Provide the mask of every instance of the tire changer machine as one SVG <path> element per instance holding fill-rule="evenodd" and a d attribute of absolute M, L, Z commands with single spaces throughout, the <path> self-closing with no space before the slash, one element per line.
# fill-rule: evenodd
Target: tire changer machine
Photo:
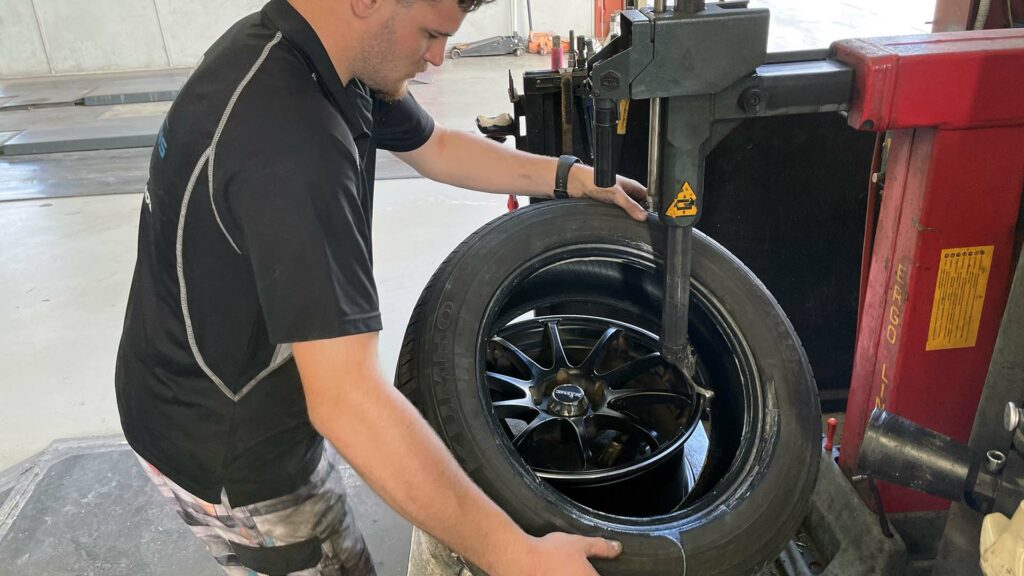
<path fill-rule="evenodd" d="M 828 574 L 907 574 L 963 575 L 979 573 L 979 543 L 983 514 L 995 511 L 1012 518 L 1024 495 L 1024 413 L 1017 406 L 1024 398 L 1024 263 L 1020 263 L 1021 203 L 1024 176 L 1024 32 L 1009 30 L 839 41 L 822 53 L 766 54 L 769 12 L 739 3 L 679 0 L 673 10 L 656 1 L 653 9 L 623 11 L 620 35 L 586 62 L 581 88 L 592 101 L 593 159 L 597 186 L 612 187 L 624 147 L 615 145 L 628 121 L 630 101 L 649 100 L 647 174 L 650 206 L 668 227 L 663 354 L 679 366 L 686 341 L 690 237 L 713 187 L 706 186 L 706 166 L 710 153 L 745 119 L 841 112 L 852 129 L 886 135 L 874 170 L 862 174 L 865 188 L 871 178 L 861 283 L 845 429 L 837 463 L 826 453 L 808 531 L 819 547 L 832 548 L 817 563 Z M 854 521 L 865 501 L 881 522 L 877 530 L 861 530 Z M 994 519 L 986 523 L 988 544 L 1007 527 L 1007 521 Z M 853 486 L 864 499 L 841 498 Z M 817 231 L 827 234 L 828 221 L 817 223 Z M 900 530 L 889 530 L 889 517 Z"/>
<path fill-rule="evenodd" d="M 651 8 L 621 12 L 621 34 L 596 54 L 572 51 L 567 69 L 526 73 L 522 95 L 509 86 L 516 120 L 501 136 L 514 136 L 520 149 L 551 155 L 570 153 L 592 161 L 598 186 L 612 186 L 618 172 L 648 183 L 649 205 L 668 229 L 662 347 L 665 358 L 685 368 L 690 240 L 696 223 L 750 266 L 780 301 L 804 341 L 826 406 L 846 410 L 841 449 L 824 451 L 813 509 L 804 526 L 807 547 L 791 545 L 779 560 L 789 574 L 869 575 L 932 574 L 938 576 L 979 574 L 982 515 L 997 511 L 1011 518 L 1024 497 L 1024 383 L 1024 262 L 1019 258 L 1022 235 L 1021 195 L 1024 184 L 1024 30 L 1001 30 L 838 41 L 824 51 L 767 54 L 769 11 L 733 1 L 678 0 L 672 8 L 660 0 Z M 999 519 L 985 522 L 991 542 L 1009 523 Z"/>

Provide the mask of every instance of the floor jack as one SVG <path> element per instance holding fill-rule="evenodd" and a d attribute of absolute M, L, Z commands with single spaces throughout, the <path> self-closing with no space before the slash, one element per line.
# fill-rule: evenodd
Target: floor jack
<path fill-rule="evenodd" d="M 866 480 L 855 455 L 867 449 L 876 478 L 896 481 L 968 504 L 982 500 L 982 510 L 1012 511 L 1020 500 L 1016 487 L 1024 476 L 1011 452 L 1012 470 L 996 462 L 972 437 L 971 449 L 952 448 L 943 482 L 930 482 L 944 467 L 908 466 L 906 453 L 936 446 L 935 438 L 910 425 L 869 413 L 877 407 L 901 413 L 959 442 L 1003 417 L 991 413 L 992 400 L 979 402 L 989 368 L 997 333 L 1019 346 L 1019 327 L 1009 320 L 1000 327 L 1009 296 L 1024 174 L 1024 108 L 1011 84 L 1024 73 L 1024 35 L 1019 31 L 994 31 L 841 41 L 826 52 L 767 54 L 769 12 L 736 1 L 707 4 L 702 0 L 680 0 L 671 11 L 659 0 L 652 9 L 623 11 L 620 36 L 587 61 L 583 70 L 595 184 L 608 187 L 615 182 L 621 148 L 616 145 L 632 101 L 650 101 L 647 173 L 650 206 L 668 230 L 664 312 L 661 337 L 662 355 L 685 373 L 692 369 L 687 340 L 690 245 L 706 199 L 705 166 L 708 154 L 747 118 L 842 112 L 852 129 L 889 134 L 886 194 L 877 219 L 869 218 L 869 250 L 847 424 L 850 447 L 843 446 L 843 469 L 826 452 L 807 530 L 819 542 L 823 574 L 977 574 L 978 548 L 933 562 L 913 557 L 912 545 L 874 515 L 910 500 L 893 487 Z M 1017 375 L 990 394 L 1018 402 L 1024 398 L 1024 383 Z M 872 452 L 880 437 L 898 445 L 897 454 Z M 807 574 L 793 550 L 788 551 L 790 574 Z M 1020 431 L 1020 412 L 1008 412 L 1007 426 Z M 858 480 L 873 513 L 855 491 L 850 478 Z M 963 537 L 957 526 L 947 526 L 947 538 Z M 1013 431 L 1000 440 L 1009 448 Z"/>
<path fill-rule="evenodd" d="M 464 57 L 491 56 L 512 54 L 518 57 L 524 54 L 528 44 L 517 32 L 510 36 L 496 36 L 468 43 L 457 44 L 452 47 L 449 53 L 450 58 L 454 60 Z"/>
<path fill-rule="evenodd" d="M 465 57 L 471 57 L 507 55 L 521 56 L 527 52 L 531 40 L 524 39 L 517 31 L 513 31 L 512 35 L 506 36 L 495 36 L 472 42 L 453 45 L 449 52 L 449 56 L 453 61 Z M 514 30 L 518 23 L 518 0 L 513 0 L 510 4 L 510 20 Z M 529 0 L 527 0 L 527 11 L 529 26 L 532 32 L 532 7 Z"/>

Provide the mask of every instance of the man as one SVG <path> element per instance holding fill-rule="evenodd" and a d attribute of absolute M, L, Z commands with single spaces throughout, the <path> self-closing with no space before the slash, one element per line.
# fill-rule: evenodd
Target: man
<path fill-rule="evenodd" d="M 447 38 L 456 32 L 466 14 L 486 0 L 275 0 L 258 13 L 241 20 L 210 48 L 170 111 L 153 153 L 150 178 L 141 213 L 138 256 L 117 363 L 116 388 L 124 433 L 157 485 L 229 574 L 374 574 L 371 560 L 347 504 L 339 470 L 323 449 L 325 436 L 375 491 L 398 512 L 492 575 L 595 574 L 587 557 L 615 557 L 621 547 L 607 540 L 556 533 L 537 539 L 526 534 L 470 481 L 419 414 L 379 373 L 376 334 L 382 328 L 372 270 L 370 227 L 375 148 L 390 149 L 428 178 L 488 192 L 552 197 L 557 172 L 568 195 L 615 203 L 638 220 L 646 213 L 625 191 L 641 198 L 646 191 L 634 181 L 623 179 L 612 189 L 595 189 L 590 168 L 521 153 L 474 136 L 438 127 L 406 91 L 406 82 L 430 63 L 441 66 Z"/>

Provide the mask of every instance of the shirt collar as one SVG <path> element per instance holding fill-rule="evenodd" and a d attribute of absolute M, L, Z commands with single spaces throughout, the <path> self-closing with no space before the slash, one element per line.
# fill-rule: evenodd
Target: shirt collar
<path fill-rule="evenodd" d="M 306 60 L 316 74 L 317 80 L 326 90 L 353 131 L 353 136 L 359 136 L 358 130 L 368 135 L 370 118 L 372 111 L 372 99 L 369 93 L 357 79 L 351 80 L 347 85 L 343 84 L 322 42 L 314 30 L 299 12 L 286 0 L 271 0 L 262 10 L 264 17 L 270 20 L 282 33 L 284 37 Z"/>

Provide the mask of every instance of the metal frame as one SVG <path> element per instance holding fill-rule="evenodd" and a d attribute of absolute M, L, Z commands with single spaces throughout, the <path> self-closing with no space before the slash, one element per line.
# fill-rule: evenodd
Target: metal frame
<path fill-rule="evenodd" d="M 691 233 L 703 210 L 704 169 L 707 155 L 743 118 L 845 110 L 850 104 L 854 75 L 845 65 L 820 58 L 804 61 L 797 59 L 807 55 L 767 57 L 769 11 L 747 8 L 742 3 L 705 5 L 703 0 L 678 1 L 670 12 L 662 1 L 650 9 L 623 11 L 621 18 L 622 33 L 588 63 L 593 110 L 595 184 L 606 188 L 616 183 L 615 136 L 620 101 L 651 99 L 652 116 L 648 178 L 654 207 L 668 229 L 661 342 L 663 357 L 687 374 L 692 373 L 692 356 L 687 339 Z"/>

